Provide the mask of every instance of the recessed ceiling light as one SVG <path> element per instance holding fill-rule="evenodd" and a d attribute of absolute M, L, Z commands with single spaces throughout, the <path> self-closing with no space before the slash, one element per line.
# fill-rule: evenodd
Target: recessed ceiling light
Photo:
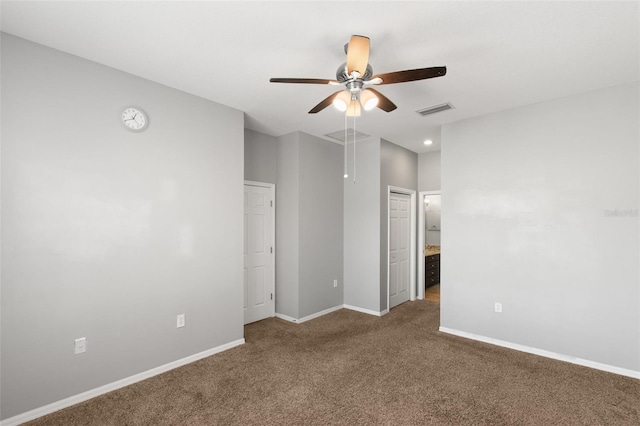
<path fill-rule="evenodd" d="M 428 139 L 424 141 L 424 145 L 430 145 L 434 142 L 432 140 Z"/>

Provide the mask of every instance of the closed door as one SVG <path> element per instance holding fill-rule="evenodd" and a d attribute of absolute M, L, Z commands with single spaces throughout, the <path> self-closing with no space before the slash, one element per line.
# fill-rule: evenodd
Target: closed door
<path fill-rule="evenodd" d="M 392 193 L 390 197 L 389 217 L 389 307 L 391 308 L 409 300 L 410 296 L 410 204 L 410 195 Z"/>
<path fill-rule="evenodd" d="M 273 201 L 271 197 L 271 188 L 245 185 L 244 190 L 244 324 L 261 320 L 274 315 L 274 307 L 273 246 L 272 223 Z"/>

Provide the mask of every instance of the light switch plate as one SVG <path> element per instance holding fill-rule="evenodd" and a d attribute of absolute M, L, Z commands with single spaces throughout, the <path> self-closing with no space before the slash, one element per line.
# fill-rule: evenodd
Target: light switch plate
<path fill-rule="evenodd" d="M 177 315 L 177 328 L 179 328 L 184 327 L 186 322 L 185 318 L 185 314 L 181 314 Z"/>
<path fill-rule="evenodd" d="M 81 338 L 75 339 L 74 353 L 78 354 L 86 352 L 86 347 L 87 349 L 86 343 L 86 339 L 87 338 L 83 337 Z"/>

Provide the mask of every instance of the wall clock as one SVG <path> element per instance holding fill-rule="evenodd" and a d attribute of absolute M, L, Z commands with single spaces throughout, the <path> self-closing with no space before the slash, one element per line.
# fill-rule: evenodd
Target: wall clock
<path fill-rule="evenodd" d="M 148 126 L 149 122 L 148 117 L 144 111 L 137 107 L 130 106 L 125 108 L 122 113 L 121 118 L 123 124 L 128 130 L 136 132 L 140 132 L 145 130 Z"/>

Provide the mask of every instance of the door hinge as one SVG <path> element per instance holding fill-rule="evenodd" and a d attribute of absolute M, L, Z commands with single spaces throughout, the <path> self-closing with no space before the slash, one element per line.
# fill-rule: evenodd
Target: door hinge
<path fill-rule="evenodd" d="M 270 247 L 270 252 L 272 255 L 273 251 L 273 247 Z"/>
<path fill-rule="evenodd" d="M 271 296 L 271 300 L 273 300 L 273 293 L 271 293 L 270 298 Z"/>
<path fill-rule="evenodd" d="M 270 200 L 270 206 L 273 207 L 273 200 Z"/>

